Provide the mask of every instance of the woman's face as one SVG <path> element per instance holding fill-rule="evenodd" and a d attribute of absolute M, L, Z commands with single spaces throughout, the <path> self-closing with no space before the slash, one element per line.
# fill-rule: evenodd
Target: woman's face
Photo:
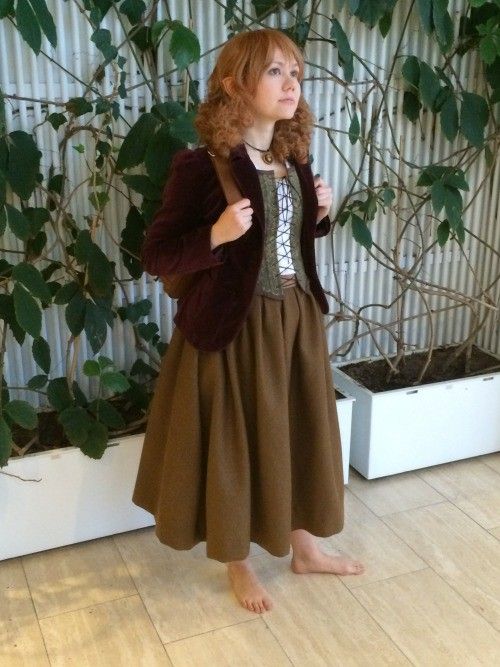
<path fill-rule="evenodd" d="M 273 122 L 284 119 L 291 119 L 296 111 L 301 92 L 300 83 L 298 79 L 299 73 L 298 63 L 286 59 L 280 49 L 275 49 L 273 60 L 266 68 L 260 78 L 254 95 L 252 99 L 251 105 L 256 121 Z"/>

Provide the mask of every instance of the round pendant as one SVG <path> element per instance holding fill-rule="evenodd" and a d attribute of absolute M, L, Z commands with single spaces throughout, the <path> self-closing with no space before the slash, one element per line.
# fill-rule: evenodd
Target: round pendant
<path fill-rule="evenodd" d="M 273 162 L 273 156 L 271 152 L 267 152 L 262 155 L 262 157 L 263 161 L 267 164 L 269 165 L 270 164 Z"/>

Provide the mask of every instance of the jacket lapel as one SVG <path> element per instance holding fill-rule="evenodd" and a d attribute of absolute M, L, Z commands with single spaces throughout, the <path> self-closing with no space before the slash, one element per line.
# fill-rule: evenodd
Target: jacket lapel
<path fill-rule="evenodd" d="M 309 164 L 303 164 L 293 161 L 298 175 L 301 186 L 303 201 L 303 208 L 306 228 L 310 220 L 306 219 L 310 217 L 314 218 L 317 214 L 317 202 L 312 172 Z"/>

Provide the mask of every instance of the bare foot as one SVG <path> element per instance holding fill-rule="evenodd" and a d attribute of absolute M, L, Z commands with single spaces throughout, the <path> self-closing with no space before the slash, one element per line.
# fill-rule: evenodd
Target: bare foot
<path fill-rule="evenodd" d="M 272 609 L 273 604 L 271 598 L 264 587 L 260 583 L 248 560 L 248 559 L 226 563 L 228 575 L 234 592 L 237 598 L 242 605 L 249 610 L 258 613 Z"/>
<path fill-rule="evenodd" d="M 291 568 L 294 573 L 301 574 L 314 572 L 321 573 L 331 573 L 341 575 L 351 574 L 356 575 L 364 573 L 365 569 L 363 564 L 359 561 L 342 556 L 335 556 L 323 553 L 318 548 L 299 557 L 294 555 L 291 562 Z"/>

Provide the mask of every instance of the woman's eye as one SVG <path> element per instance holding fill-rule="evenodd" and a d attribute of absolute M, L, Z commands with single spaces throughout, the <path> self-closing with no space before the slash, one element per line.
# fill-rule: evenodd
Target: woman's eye
<path fill-rule="evenodd" d="M 276 74 L 280 72 L 280 69 L 278 68 L 272 68 L 270 71 L 271 74 Z"/>

